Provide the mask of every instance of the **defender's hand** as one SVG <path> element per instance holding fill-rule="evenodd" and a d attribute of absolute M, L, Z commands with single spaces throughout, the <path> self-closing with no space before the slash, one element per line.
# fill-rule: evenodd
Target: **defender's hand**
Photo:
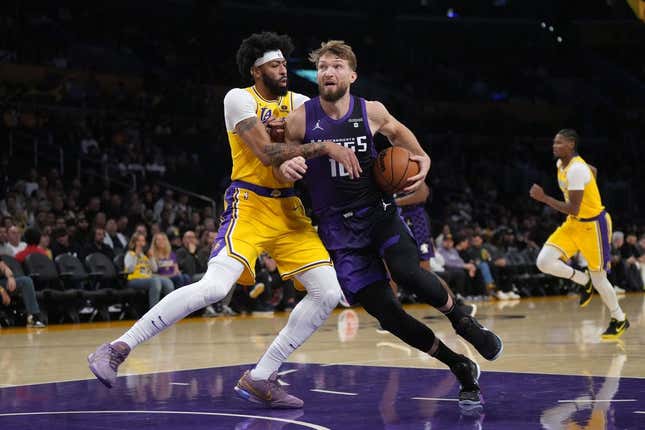
<path fill-rule="evenodd" d="M 303 157 L 299 156 L 288 160 L 282 163 L 279 168 L 280 173 L 292 182 L 302 179 L 307 170 L 307 166 L 306 161 Z"/>

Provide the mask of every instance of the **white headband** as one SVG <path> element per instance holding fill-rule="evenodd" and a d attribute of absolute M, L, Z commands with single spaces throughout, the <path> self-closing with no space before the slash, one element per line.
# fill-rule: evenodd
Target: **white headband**
<path fill-rule="evenodd" d="M 284 60 L 284 57 L 281 51 L 282 50 L 272 50 L 274 51 L 269 51 L 265 52 L 263 56 L 259 58 L 254 62 L 254 67 L 258 67 L 270 61 L 277 60 L 277 59 L 282 60 Z"/>

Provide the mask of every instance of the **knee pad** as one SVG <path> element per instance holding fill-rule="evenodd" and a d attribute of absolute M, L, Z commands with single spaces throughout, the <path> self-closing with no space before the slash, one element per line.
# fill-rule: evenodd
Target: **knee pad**
<path fill-rule="evenodd" d="M 330 266 L 321 266 L 307 271 L 301 274 L 297 275 L 297 279 L 303 284 L 312 300 L 319 302 L 324 307 L 333 309 L 339 303 L 341 296 L 341 289 L 337 279 L 335 270 Z"/>
<path fill-rule="evenodd" d="M 238 261 L 227 255 L 224 249 L 220 253 L 209 260 L 207 270 L 203 277 L 198 282 L 182 288 L 180 290 L 190 287 L 197 289 L 198 294 L 204 301 L 206 305 L 219 301 L 228 294 L 230 289 L 240 277 L 245 267 Z"/>

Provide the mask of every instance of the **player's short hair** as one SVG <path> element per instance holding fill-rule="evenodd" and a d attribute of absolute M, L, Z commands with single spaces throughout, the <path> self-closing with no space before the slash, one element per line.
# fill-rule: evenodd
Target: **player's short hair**
<path fill-rule="evenodd" d="M 557 133 L 565 138 L 574 142 L 574 148 L 577 148 L 580 138 L 579 134 L 573 129 L 562 129 Z"/>
<path fill-rule="evenodd" d="M 285 35 L 279 35 L 273 32 L 263 32 L 261 33 L 255 33 L 243 40 L 236 54 L 236 60 L 239 72 L 245 81 L 252 81 L 250 71 L 256 60 L 264 55 L 265 51 L 280 50 L 286 59 L 294 51 L 294 45 L 289 36 Z"/>
<path fill-rule="evenodd" d="M 342 59 L 347 61 L 350 67 L 354 71 L 356 71 L 357 65 L 357 58 L 350 45 L 341 40 L 331 40 L 326 42 L 321 43 L 321 47 L 311 52 L 308 58 L 315 65 L 317 65 L 320 57 L 328 53 L 335 55 Z"/>

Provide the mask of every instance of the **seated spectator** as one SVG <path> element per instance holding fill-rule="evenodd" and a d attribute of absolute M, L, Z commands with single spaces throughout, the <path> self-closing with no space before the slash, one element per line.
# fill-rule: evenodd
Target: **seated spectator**
<path fill-rule="evenodd" d="M 7 229 L 4 225 L 0 225 L 0 255 L 12 255 L 12 247 L 11 249 L 8 242 L 8 238 Z"/>
<path fill-rule="evenodd" d="M 15 257 L 19 252 L 23 250 L 27 247 L 27 243 L 21 241 L 21 236 L 22 230 L 17 226 L 14 225 L 8 228 L 8 247 L 10 251 L 10 255 Z"/>
<path fill-rule="evenodd" d="M 79 250 L 71 245 L 69 239 L 69 235 L 66 227 L 56 227 L 52 232 L 51 236 L 53 240 L 51 245 L 52 257 L 54 259 L 59 255 L 63 254 L 68 253 L 77 257 L 81 256 Z"/>
<path fill-rule="evenodd" d="M 197 255 L 198 260 L 202 266 L 202 267 L 206 268 L 209 260 L 213 244 L 215 240 L 217 233 L 213 231 L 204 230 L 201 235 L 200 239 L 200 243 L 198 248 Z"/>
<path fill-rule="evenodd" d="M 630 291 L 643 291 L 643 281 L 641 277 L 641 264 L 640 262 L 642 255 L 637 245 L 637 237 L 635 233 L 628 233 L 625 238 L 625 241 L 620 249 L 622 259 L 625 263 L 625 275 L 627 279 L 627 286 Z"/>
<path fill-rule="evenodd" d="M 27 314 L 27 327 L 42 328 L 47 326 L 40 320 L 40 311 L 32 279 L 27 276 L 21 276 L 15 277 L 10 268 L 0 259 L 0 298 L 3 305 L 8 306 L 11 302 L 11 296 L 21 296 L 24 303 Z"/>
<path fill-rule="evenodd" d="M 105 230 L 100 227 L 95 227 L 93 230 L 93 241 L 85 245 L 81 253 L 81 259 L 84 260 L 89 255 L 95 253 L 100 253 L 105 255 L 111 260 L 113 260 L 115 256 L 114 251 L 109 246 L 105 244 L 104 240 L 105 236 Z"/>
<path fill-rule="evenodd" d="M 127 246 L 127 238 L 123 234 L 118 231 L 116 220 L 111 218 L 107 220 L 105 228 L 105 237 L 104 242 L 113 250 L 115 254 L 123 254 Z"/>
<path fill-rule="evenodd" d="M 442 245 L 436 250 L 444 260 L 444 271 L 460 283 L 463 279 L 463 285 L 457 284 L 454 285 L 454 292 L 462 296 L 467 297 L 474 295 L 472 290 L 471 279 L 475 277 L 477 272 L 476 266 L 472 263 L 466 263 L 455 248 L 452 234 L 448 233 L 443 235 Z M 462 272 L 468 275 L 468 277 L 464 277 L 454 272 Z"/>
<path fill-rule="evenodd" d="M 278 271 L 277 264 L 273 258 L 267 253 L 262 253 L 258 261 L 259 271 L 256 272 L 256 283 L 249 293 L 249 297 L 256 300 L 254 305 L 253 310 L 263 312 L 272 311 L 277 307 L 289 312 L 295 305 L 295 290 L 292 281 L 284 281 Z"/>
<path fill-rule="evenodd" d="M 53 259 L 53 254 L 51 248 L 50 250 L 51 236 L 51 227 L 47 226 L 43 231 L 40 238 L 39 247 L 45 250 L 47 256 L 51 259 Z"/>
<path fill-rule="evenodd" d="M 173 282 L 175 289 L 191 283 L 192 277 L 187 274 L 183 274 L 180 270 L 177 261 L 176 254 L 172 251 L 168 237 L 163 233 L 158 233 L 153 236 L 153 240 L 148 255 L 152 260 L 154 260 L 157 267 L 156 273 L 161 276 L 168 278 Z"/>
<path fill-rule="evenodd" d="M 39 246 L 41 238 L 41 234 L 40 231 L 34 228 L 29 228 L 25 230 L 24 236 L 26 243 L 26 247 L 15 255 L 15 259 L 20 263 L 24 263 L 26 257 L 34 253 L 39 253 L 43 255 L 48 256 L 47 251 Z"/>
<path fill-rule="evenodd" d="M 182 240 L 182 246 L 176 250 L 176 254 L 179 267 L 182 273 L 189 275 L 193 281 L 198 281 L 204 274 L 206 267 L 204 267 L 198 259 L 197 254 L 197 239 L 194 231 L 189 230 L 184 233 Z"/>
<path fill-rule="evenodd" d="M 173 282 L 170 279 L 159 276 L 153 275 L 157 268 L 154 260 L 149 259 L 145 254 L 144 250 L 147 244 L 145 236 L 141 233 L 135 232 L 132 236 L 128 245 L 128 251 L 125 255 L 124 262 L 124 267 L 125 271 L 128 275 L 127 279 L 128 281 L 127 286 L 133 288 L 143 288 L 148 290 L 149 306 L 151 309 L 160 300 L 162 294 L 166 295 L 174 290 Z"/>

